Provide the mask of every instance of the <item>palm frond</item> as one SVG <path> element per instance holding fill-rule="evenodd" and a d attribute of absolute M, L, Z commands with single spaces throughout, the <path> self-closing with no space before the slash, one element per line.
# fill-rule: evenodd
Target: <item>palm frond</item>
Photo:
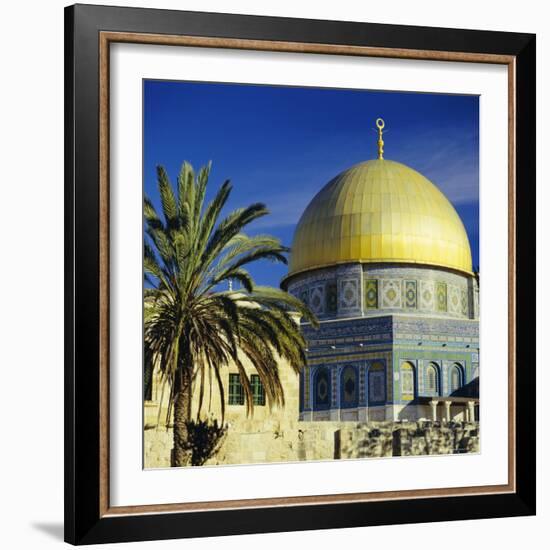
<path fill-rule="evenodd" d="M 160 194 L 161 202 L 166 224 L 168 228 L 176 228 L 178 219 L 176 199 L 166 170 L 161 166 L 157 166 L 157 178 L 159 194 Z"/>
<path fill-rule="evenodd" d="M 251 366 L 257 372 L 264 387 L 267 402 L 270 407 L 284 404 L 284 392 L 279 373 L 279 362 L 284 359 L 297 371 L 306 361 L 305 342 L 295 317 L 299 315 L 314 326 L 319 322 L 302 301 L 281 290 L 257 285 L 246 268 L 258 261 L 265 260 L 284 264 L 289 250 L 275 237 L 268 235 L 248 235 L 244 232 L 249 224 L 268 213 L 267 207 L 260 203 L 236 209 L 222 218 L 222 212 L 229 202 L 232 186 L 226 180 L 205 207 L 206 190 L 211 168 L 210 164 L 195 173 L 191 164 L 184 162 L 177 178 L 176 193 L 163 166 L 157 168 L 157 180 L 162 212 L 161 219 L 149 197 L 144 198 L 144 277 L 150 287 L 144 290 L 144 356 L 160 369 L 163 382 L 169 386 L 168 414 L 172 413 L 177 393 L 190 390 L 180 386 L 183 371 L 187 373 L 196 393 L 200 412 L 205 403 L 205 392 L 215 384 L 220 395 L 222 420 L 225 414 L 225 391 L 222 377 L 223 369 L 232 364 L 239 373 L 245 396 L 246 412 L 252 414 L 254 405 L 252 389 L 248 375 Z M 229 280 L 240 282 L 242 287 L 237 293 L 220 289 Z"/>

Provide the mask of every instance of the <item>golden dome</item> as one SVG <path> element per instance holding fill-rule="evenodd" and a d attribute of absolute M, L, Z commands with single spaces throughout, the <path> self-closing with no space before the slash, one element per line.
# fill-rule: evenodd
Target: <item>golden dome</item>
<path fill-rule="evenodd" d="M 306 270 L 350 262 L 379 263 L 411 263 L 438 266 L 468 273 L 472 272 L 471 252 L 467 235 L 461 220 L 453 206 L 439 189 L 420 173 L 400 163 L 382 158 L 379 143 L 379 158 L 357 164 L 332 179 L 312 200 L 304 212 L 296 228 L 291 253 L 289 275 Z"/>

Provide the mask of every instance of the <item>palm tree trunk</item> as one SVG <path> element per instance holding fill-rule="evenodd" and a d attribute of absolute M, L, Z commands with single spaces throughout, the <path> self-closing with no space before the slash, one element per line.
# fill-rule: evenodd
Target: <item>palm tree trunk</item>
<path fill-rule="evenodd" d="M 191 419 L 191 405 L 192 401 L 191 380 L 190 370 L 184 367 L 178 370 L 175 381 L 176 394 L 174 400 L 173 448 L 172 455 L 172 466 L 176 467 L 187 466 L 191 464 L 192 452 L 188 445 L 188 431 L 187 424 Z"/>

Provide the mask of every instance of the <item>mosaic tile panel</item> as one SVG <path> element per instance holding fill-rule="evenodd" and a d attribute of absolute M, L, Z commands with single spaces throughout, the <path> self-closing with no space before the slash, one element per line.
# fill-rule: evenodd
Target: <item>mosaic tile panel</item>
<path fill-rule="evenodd" d="M 342 307 L 342 309 L 354 309 L 359 307 L 358 294 L 358 282 L 355 278 L 350 280 L 344 280 L 340 281 L 339 303 Z"/>
<path fill-rule="evenodd" d="M 421 309 L 426 310 L 434 310 L 435 300 L 435 286 L 433 281 L 420 281 L 420 305 Z"/>
<path fill-rule="evenodd" d="M 385 381 L 384 365 L 380 362 L 373 362 L 369 369 L 368 375 L 369 393 L 368 392 L 369 403 L 379 403 L 385 401 L 385 389 L 384 385 Z"/>
<path fill-rule="evenodd" d="M 303 377 L 304 383 L 304 408 L 308 410 L 311 406 L 310 395 L 310 367 L 306 366 L 304 369 L 304 373 Z"/>
<path fill-rule="evenodd" d="M 359 404 L 365 404 L 365 370 L 362 366 L 360 369 L 359 367 Z"/>
<path fill-rule="evenodd" d="M 365 282 L 365 309 L 378 309 L 378 280 L 374 279 L 367 279 Z"/>
<path fill-rule="evenodd" d="M 442 365 L 441 374 L 441 378 L 442 394 L 444 395 L 448 395 L 449 391 L 448 378 L 448 373 L 449 365 L 447 361 L 444 361 Z"/>
<path fill-rule="evenodd" d="M 393 308 L 401 308 L 401 285 L 399 279 L 383 279 L 381 282 L 382 287 L 381 291 L 382 297 L 382 307 Z"/>
<path fill-rule="evenodd" d="M 324 313 L 324 286 L 314 286 L 310 291 L 309 299 L 309 303 L 310 307 L 314 313 L 318 315 Z"/>
<path fill-rule="evenodd" d="M 388 353 L 388 358 L 386 361 L 386 382 L 387 398 L 387 402 L 390 403 L 393 401 L 393 397 L 394 393 L 393 388 L 393 363 Z"/>
<path fill-rule="evenodd" d="M 436 305 L 437 311 L 442 312 L 447 312 L 447 286 L 445 283 L 437 282 L 436 285 Z"/>
<path fill-rule="evenodd" d="M 417 305 L 417 281 L 408 280 L 404 282 L 404 296 L 405 308 L 416 309 Z"/>
<path fill-rule="evenodd" d="M 314 393 L 315 393 L 314 404 L 317 407 L 330 407 L 330 388 L 331 384 L 330 379 L 330 370 L 324 367 L 316 370 L 315 376 Z"/>
<path fill-rule="evenodd" d="M 468 294 L 466 290 L 465 289 L 461 289 L 461 311 L 462 315 L 467 316 L 468 316 Z"/>
<path fill-rule="evenodd" d="M 340 403 L 341 407 L 348 407 L 357 406 L 358 398 L 358 388 L 357 371 L 353 366 L 349 365 L 344 368 L 340 377 L 341 391 L 342 402 Z"/>
<path fill-rule="evenodd" d="M 332 392 L 332 397 L 331 402 L 333 407 L 338 407 L 338 384 L 335 382 L 339 379 L 339 374 L 340 368 L 334 365 L 331 370 Z"/>
<path fill-rule="evenodd" d="M 461 310 L 461 306 L 460 289 L 453 285 L 448 285 L 448 301 L 449 311 L 453 313 L 460 314 Z"/>

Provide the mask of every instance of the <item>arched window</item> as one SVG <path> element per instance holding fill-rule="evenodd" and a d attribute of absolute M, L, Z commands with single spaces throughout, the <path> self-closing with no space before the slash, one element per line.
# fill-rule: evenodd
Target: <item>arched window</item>
<path fill-rule="evenodd" d="M 328 368 L 322 367 L 315 372 L 314 393 L 314 400 L 315 408 L 321 409 L 324 408 L 329 408 L 330 404 L 330 380 Z"/>
<path fill-rule="evenodd" d="M 456 364 L 452 366 L 450 373 L 450 392 L 451 394 L 458 390 L 462 385 L 462 370 L 460 366 Z"/>
<path fill-rule="evenodd" d="M 368 371 L 368 400 L 369 406 L 376 404 L 380 404 L 385 402 L 385 378 L 384 365 L 380 362 L 374 362 L 370 367 Z"/>
<path fill-rule="evenodd" d="M 402 400 L 409 401 L 414 399 L 415 390 L 414 367 L 410 362 L 404 362 L 401 366 L 401 392 Z"/>
<path fill-rule="evenodd" d="M 340 380 L 341 388 L 341 407 L 344 408 L 358 407 L 358 384 L 356 367 L 350 366 L 346 366 L 342 371 Z"/>
<path fill-rule="evenodd" d="M 431 363 L 426 367 L 425 388 L 425 393 L 432 395 L 437 395 L 439 392 L 439 373 L 437 365 L 435 363 Z"/>

